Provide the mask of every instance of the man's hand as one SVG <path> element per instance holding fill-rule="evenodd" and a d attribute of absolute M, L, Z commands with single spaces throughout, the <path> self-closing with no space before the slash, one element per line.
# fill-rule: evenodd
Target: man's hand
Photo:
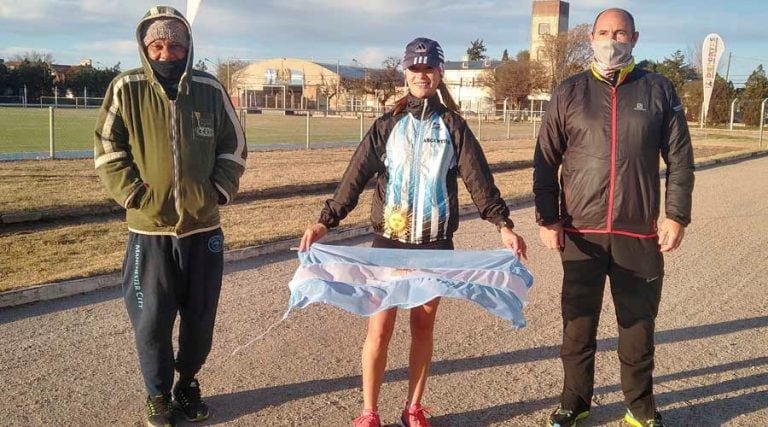
<path fill-rule="evenodd" d="M 540 226 L 539 233 L 540 231 L 540 238 L 545 247 L 552 250 L 562 251 L 564 247 L 564 231 L 561 223 L 557 223 L 545 226 Z"/>
<path fill-rule="evenodd" d="M 513 251 L 517 257 L 527 260 L 527 246 L 523 238 L 515 233 L 512 229 L 503 226 L 500 230 L 502 244 Z"/>
<path fill-rule="evenodd" d="M 312 225 L 308 226 L 300 242 L 299 251 L 303 252 L 309 250 L 311 244 L 317 241 L 326 235 L 329 229 L 324 225 L 320 223 L 317 223 Z"/>
<path fill-rule="evenodd" d="M 684 236 L 685 228 L 679 223 L 669 218 L 665 218 L 660 225 L 658 236 L 658 241 L 661 252 L 668 252 L 677 249 L 680 245 Z"/>

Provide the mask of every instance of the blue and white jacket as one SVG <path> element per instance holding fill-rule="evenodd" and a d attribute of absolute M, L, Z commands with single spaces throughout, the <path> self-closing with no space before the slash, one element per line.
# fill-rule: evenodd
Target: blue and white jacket
<path fill-rule="evenodd" d="M 384 237 L 406 243 L 419 244 L 451 239 L 458 226 L 458 190 L 457 177 L 461 176 L 482 218 L 499 226 L 508 221 L 509 211 L 495 184 L 482 148 L 463 118 L 443 105 L 437 95 L 427 99 L 419 99 L 408 94 L 406 107 L 402 111 L 387 113 L 375 121 L 355 152 L 332 199 L 328 199 L 320 215 L 319 222 L 330 228 L 338 225 L 358 203 L 359 196 L 371 178 L 376 177 L 371 216 L 374 231 Z"/>

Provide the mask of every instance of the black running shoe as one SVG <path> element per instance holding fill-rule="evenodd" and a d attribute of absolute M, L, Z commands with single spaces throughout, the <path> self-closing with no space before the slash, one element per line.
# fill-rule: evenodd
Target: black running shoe
<path fill-rule="evenodd" d="M 162 394 L 164 395 L 152 396 L 147 396 L 146 407 L 148 416 L 147 425 L 150 427 L 173 427 L 176 425 L 170 408 L 171 400 L 171 394 Z"/>
<path fill-rule="evenodd" d="M 204 420 L 208 418 L 210 414 L 209 407 L 202 401 L 199 383 L 195 378 L 189 381 L 178 382 L 173 389 L 173 394 L 175 406 L 184 416 L 187 421 L 196 422 Z"/>
<path fill-rule="evenodd" d="M 578 421 L 583 419 L 589 416 L 589 412 L 588 410 L 576 413 L 576 412 L 559 407 L 552 412 L 553 413 L 549 416 L 548 425 L 550 427 L 571 427 L 576 426 Z"/>

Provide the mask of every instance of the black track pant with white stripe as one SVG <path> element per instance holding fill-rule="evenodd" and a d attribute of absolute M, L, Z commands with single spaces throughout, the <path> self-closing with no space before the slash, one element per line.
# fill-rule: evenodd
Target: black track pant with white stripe
<path fill-rule="evenodd" d="M 604 291 L 606 276 L 609 280 L 618 326 L 618 354 L 620 362 L 621 383 L 626 405 L 639 420 L 652 419 L 655 409 L 652 374 L 654 366 L 654 330 L 661 294 L 663 278 L 663 257 L 654 238 L 639 238 L 610 234 L 588 234 L 566 233 L 564 250 L 561 255 L 564 272 L 561 302 L 563 322 L 563 342 L 561 348 L 561 358 L 564 370 L 564 383 L 561 401 L 562 408 L 580 412 L 590 408 L 594 385 L 596 338 Z"/>
<path fill-rule="evenodd" d="M 223 274 L 223 236 L 220 228 L 184 237 L 146 235 L 130 232 L 123 268 L 123 291 L 125 304 L 133 327 L 140 367 L 148 394 L 155 395 L 171 392 L 175 368 L 183 378 L 191 378 L 201 369 L 211 348 L 213 330 Z M 178 314 L 180 320 L 178 350 L 174 359 L 172 336 L 174 324 Z"/>

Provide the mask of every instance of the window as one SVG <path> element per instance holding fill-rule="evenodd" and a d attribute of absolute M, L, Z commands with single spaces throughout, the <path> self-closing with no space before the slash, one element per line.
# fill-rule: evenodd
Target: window
<path fill-rule="evenodd" d="M 538 34 L 541 35 L 550 34 L 550 24 L 548 23 L 540 23 L 539 26 L 538 30 Z"/>

